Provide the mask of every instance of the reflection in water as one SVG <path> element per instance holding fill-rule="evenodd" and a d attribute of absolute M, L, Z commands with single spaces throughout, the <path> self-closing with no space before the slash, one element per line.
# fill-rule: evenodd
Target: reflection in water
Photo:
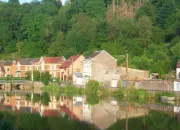
<path fill-rule="evenodd" d="M 68 98 L 64 96 L 60 96 L 59 100 L 51 96 L 49 104 L 45 106 L 41 103 L 40 94 L 39 96 L 35 94 L 33 97 L 33 103 L 27 95 L 16 95 L 10 96 L 5 94 L 1 94 L 0 99 L 1 102 L 0 107 L 1 110 L 9 110 L 17 112 L 39 113 L 42 116 L 67 116 L 76 120 L 89 122 L 94 124 L 100 129 L 108 129 L 112 130 L 119 129 L 123 129 L 125 130 L 126 126 L 127 118 L 127 112 L 129 118 L 128 122 L 129 130 L 156 130 L 155 125 L 158 125 L 158 120 L 163 121 L 161 126 L 157 126 L 158 130 L 165 130 L 165 123 L 172 121 L 173 125 L 169 124 L 168 130 L 172 127 L 172 130 L 175 128 L 180 128 L 178 122 L 175 121 L 180 118 L 180 109 L 179 104 L 175 102 L 171 102 L 170 104 L 166 103 L 149 103 L 142 105 L 124 102 L 118 102 L 113 99 L 107 99 L 102 101 L 98 104 L 92 106 L 85 103 L 82 97 L 78 97 Z M 167 114 L 158 113 L 153 111 L 160 111 Z M 134 125 L 138 127 L 130 127 Z M 153 121 L 157 121 L 156 123 Z"/>

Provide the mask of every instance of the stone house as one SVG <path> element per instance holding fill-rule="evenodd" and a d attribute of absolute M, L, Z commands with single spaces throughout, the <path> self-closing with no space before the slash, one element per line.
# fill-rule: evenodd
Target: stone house
<path fill-rule="evenodd" d="M 75 55 L 70 57 L 60 66 L 60 77 L 61 81 L 65 81 L 69 80 L 72 81 L 73 79 L 73 83 L 76 84 L 76 80 L 77 79 L 73 78 L 74 77 L 73 74 L 78 73 L 82 73 L 78 75 L 82 75 L 83 70 L 83 66 L 82 63 L 84 59 L 84 56 L 82 55 Z M 79 77 L 82 78 L 82 77 L 83 76 Z"/>
<path fill-rule="evenodd" d="M 117 59 L 116 59 L 107 52 L 104 50 L 100 50 L 102 51 L 96 51 L 90 56 L 85 59 L 84 58 L 83 65 L 83 81 L 85 85 L 90 79 L 98 81 L 104 85 L 102 86 L 109 87 L 116 87 L 118 86 L 118 82 L 120 78 L 119 71 L 117 71 Z"/>

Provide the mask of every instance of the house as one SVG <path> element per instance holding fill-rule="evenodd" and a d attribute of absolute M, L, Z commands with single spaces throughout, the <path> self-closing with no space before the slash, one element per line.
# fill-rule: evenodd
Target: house
<path fill-rule="evenodd" d="M 37 68 L 39 64 L 39 66 L 38 70 L 41 72 L 48 71 L 52 76 L 52 77 L 56 78 L 54 77 L 58 77 L 60 76 L 59 73 L 59 68 L 66 60 L 64 56 L 56 57 L 48 57 L 42 56 L 44 57 L 41 57 L 39 61 L 36 61 L 37 65 Z"/>
<path fill-rule="evenodd" d="M 82 55 L 76 55 L 69 57 L 60 67 L 60 77 L 61 81 L 73 80 L 73 83 L 79 83 L 80 80 L 79 78 L 81 78 L 78 76 L 82 75 L 83 69 L 83 65 L 82 65 L 84 58 L 84 56 Z M 81 85 L 82 83 L 82 82 L 80 83 Z M 77 79 L 78 81 L 75 80 Z M 79 77 L 76 77 L 77 76 Z"/>
<path fill-rule="evenodd" d="M 33 60 L 33 70 L 40 71 L 40 65 L 39 64 L 40 58 L 37 58 Z"/>
<path fill-rule="evenodd" d="M 180 79 L 180 59 L 177 63 L 176 68 L 176 79 Z"/>
<path fill-rule="evenodd" d="M 15 77 L 25 77 L 26 73 L 27 72 L 32 70 L 32 66 L 33 64 L 34 58 L 24 58 L 20 59 L 17 59 L 16 62 L 16 70 Z"/>
<path fill-rule="evenodd" d="M 4 62 L 5 76 L 11 75 L 11 76 L 15 77 L 16 71 L 16 61 L 10 60 L 12 61 L 6 61 Z"/>
<path fill-rule="evenodd" d="M 175 82 L 174 80 L 174 91 L 177 91 L 175 92 L 180 91 L 180 80 L 176 80 Z"/>
<path fill-rule="evenodd" d="M 4 61 L 0 61 L 0 77 L 5 77 L 5 72 L 4 65 Z"/>
<path fill-rule="evenodd" d="M 180 60 L 178 60 L 176 67 L 176 80 L 174 82 L 174 91 L 180 91 Z"/>
<path fill-rule="evenodd" d="M 96 51 L 90 56 L 85 59 L 84 58 L 83 65 L 83 83 L 86 84 L 90 79 L 93 80 L 100 81 L 98 82 L 103 83 L 104 87 L 114 87 L 116 88 L 118 84 L 118 82 L 120 78 L 119 72 L 117 70 L 117 59 L 116 59 L 107 52 L 104 50 L 100 50 L 102 51 Z"/>
<path fill-rule="evenodd" d="M 83 97 L 74 97 L 70 99 L 63 96 L 60 96 L 60 103 L 61 101 L 60 110 L 65 113 L 66 113 L 66 115 L 74 119 L 80 121 L 78 120 L 82 120 L 83 104 Z"/>
<path fill-rule="evenodd" d="M 79 85 L 83 85 L 83 81 L 82 74 L 81 72 L 75 72 L 73 75 L 73 84 Z"/>

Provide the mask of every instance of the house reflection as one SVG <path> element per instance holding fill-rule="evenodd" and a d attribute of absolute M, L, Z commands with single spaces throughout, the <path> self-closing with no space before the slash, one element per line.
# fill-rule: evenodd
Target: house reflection
<path fill-rule="evenodd" d="M 83 97 L 78 97 L 68 98 L 65 96 L 61 96 L 59 100 L 58 99 L 57 101 L 55 97 L 50 97 L 51 101 L 50 101 L 48 106 L 44 106 L 39 102 L 35 103 L 31 103 L 31 101 L 27 101 L 25 96 L 23 95 L 13 95 L 15 96 L 2 95 L 0 98 L 1 102 L 1 106 L 0 109 L 3 110 L 9 110 L 17 112 L 21 112 L 36 113 L 41 115 L 42 116 L 62 116 L 66 115 L 70 118 L 81 121 L 85 121 L 89 123 L 92 123 L 101 129 L 105 129 L 116 122 L 118 119 L 122 119 L 126 118 L 126 105 L 123 105 L 123 103 L 119 104 L 116 100 L 110 99 L 101 101 L 99 104 L 93 106 L 89 105 L 84 101 Z M 149 109 L 140 107 L 134 107 L 129 105 L 128 108 L 128 118 L 142 116 L 148 114 Z"/>

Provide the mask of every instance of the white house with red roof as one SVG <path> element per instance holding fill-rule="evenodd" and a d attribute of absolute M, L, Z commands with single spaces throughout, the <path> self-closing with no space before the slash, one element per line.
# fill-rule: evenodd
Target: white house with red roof
<path fill-rule="evenodd" d="M 52 76 L 52 77 L 56 78 L 54 77 L 59 77 L 59 68 L 66 60 L 64 56 L 56 57 L 48 57 L 42 56 L 44 57 L 41 57 L 38 63 L 39 65 L 39 69 L 40 67 L 39 71 L 42 72 L 48 71 Z"/>
<path fill-rule="evenodd" d="M 80 72 L 81 78 L 82 79 L 83 65 L 82 63 L 84 59 L 84 56 L 82 55 L 75 55 L 70 57 L 60 66 L 60 77 L 61 81 L 69 81 L 67 80 L 72 81 L 73 79 L 73 84 L 78 84 L 76 83 L 80 84 L 78 83 L 82 84 L 82 80 L 80 82 L 79 80 L 79 76 L 77 79 L 75 74 L 77 73 L 79 74 Z"/>

